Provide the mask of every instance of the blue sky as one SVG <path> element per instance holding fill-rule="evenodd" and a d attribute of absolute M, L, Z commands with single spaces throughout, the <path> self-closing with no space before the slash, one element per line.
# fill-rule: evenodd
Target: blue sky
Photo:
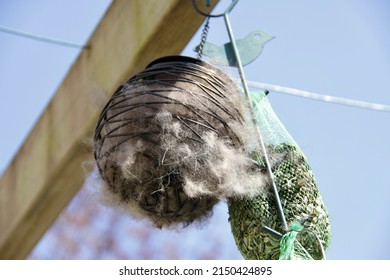
<path fill-rule="evenodd" d="M 244 68 L 248 80 L 275 84 L 337 96 L 379 103 L 390 104 L 390 2 L 385 0 L 352 0 L 338 1 L 334 0 L 260 1 L 241 0 L 229 16 L 236 38 L 241 38 L 253 30 L 261 29 L 277 37 L 267 44 L 261 56 L 251 64 Z M 333 239 L 327 257 L 331 259 L 390 259 L 390 220 L 387 215 L 390 211 L 390 184 L 388 179 L 390 172 L 390 113 L 373 111 L 315 101 L 271 92 L 269 99 L 275 111 L 308 158 L 331 216 Z M 3 122 L 0 146 L 0 173 L 3 172 L 59 85 L 78 54 L 79 50 L 46 44 L 0 32 L 0 118 Z M 0 25 L 70 41 L 82 43 L 86 41 L 110 2 L 106 0 L 60 0 L 56 1 L 42 0 L 33 1 L 21 0 L 10 1 L 0 0 Z M 227 42 L 228 36 L 222 19 L 211 19 L 208 41 L 219 44 Z M 193 56 L 192 48 L 200 42 L 199 31 L 182 54 Z M 221 1 L 222 6 L 230 1 Z"/>

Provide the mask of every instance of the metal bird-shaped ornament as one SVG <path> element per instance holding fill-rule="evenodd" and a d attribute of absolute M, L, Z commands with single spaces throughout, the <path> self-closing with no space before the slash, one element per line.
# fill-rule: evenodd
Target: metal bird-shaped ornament
<path fill-rule="evenodd" d="M 257 30 L 250 33 L 243 39 L 239 39 L 235 41 L 238 49 L 242 64 L 242 65 L 246 65 L 250 63 L 256 59 L 261 53 L 265 44 L 274 38 L 276 38 L 261 30 Z M 237 66 L 235 57 L 231 42 L 226 43 L 221 46 L 205 41 L 202 51 L 202 54 L 210 58 L 214 64 L 225 66 Z M 200 48 L 199 44 L 194 50 L 198 52 Z"/>

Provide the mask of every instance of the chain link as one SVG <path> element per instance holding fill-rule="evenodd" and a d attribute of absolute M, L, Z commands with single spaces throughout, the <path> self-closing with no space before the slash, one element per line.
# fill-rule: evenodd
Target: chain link
<path fill-rule="evenodd" d="M 205 25 L 202 31 L 201 41 L 199 45 L 198 50 L 197 58 L 200 60 L 202 58 L 203 50 L 207 37 L 209 29 L 209 23 L 210 17 L 208 17 L 207 16 Z"/>

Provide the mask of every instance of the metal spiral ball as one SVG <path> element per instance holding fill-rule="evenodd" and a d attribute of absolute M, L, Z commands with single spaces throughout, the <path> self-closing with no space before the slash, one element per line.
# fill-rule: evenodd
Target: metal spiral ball
<path fill-rule="evenodd" d="M 236 85 L 225 73 L 209 64 L 194 58 L 179 56 L 171 56 L 158 59 L 147 66 L 145 70 L 132 77 L 118 88 L 102 111 L 96 127 L 94 138 L 94 154 L 98 169 L 110 192 L 115 195 L 120 203 L 128 206 L 129 210 L 151 219 L 157 227 L 162 227 L 181 223 L 188 224 L 210 214 L 218 199 L 212 195 L 189 197 L 183 188 L 185 174 L 204 172 L 200 175 L 207 179 L 206 159 L 201 157 L 204 146 L 204 134 L 212 133 L 233 147 L 241 147 L 243 140 L 239 128 L 244 126 L 244 115 L 239 107 L 241 97 Z M 188 148 L 188 156 L 177 157 Z"/>

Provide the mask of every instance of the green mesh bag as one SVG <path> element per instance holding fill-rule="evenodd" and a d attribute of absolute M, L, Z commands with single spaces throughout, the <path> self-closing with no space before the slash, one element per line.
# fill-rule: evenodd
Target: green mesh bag
<path fill-rule="evenodd" d="M 311 169 L 304 155 L 278 118 L 274 112 L 264 93 L 257 91 L 251 91 L 251 95 L 254 114 L 266 148 L 275 183 L 277 187 L 284 215 L 289 228 L 287 232 L 283 228 L 281 220 L 278 216 L 274 195 L 271 189 L 272 180 L 269 180 L 269 189 L 253 198 L 235 198 L 229 199 L 228 204 L 231 227 L 237 246 L 245 259 L 325 259 L 324 251 L 328 248 L 331 237 L 329 216 Z M 261 149 L 253 151 L 251 156 L 257 163 L 262 173 L 268 175 L 264 155 Z M 269 233 L 264 227 L 270 228 L 282 234 L 282 238 Z"/>

